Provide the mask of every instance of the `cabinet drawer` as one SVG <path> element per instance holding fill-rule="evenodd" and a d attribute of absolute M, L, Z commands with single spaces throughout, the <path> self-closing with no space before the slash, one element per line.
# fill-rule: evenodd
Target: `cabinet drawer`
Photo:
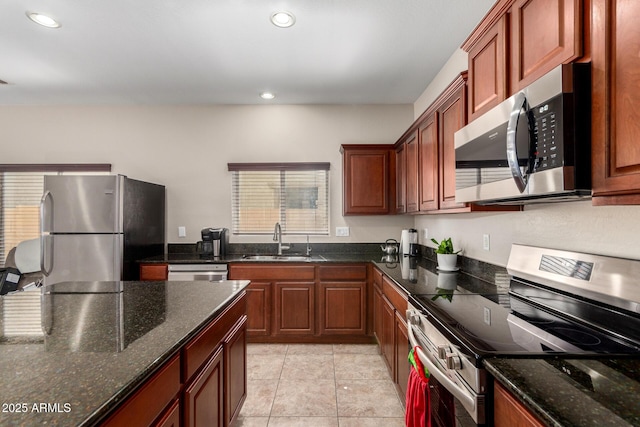
<path fill-rule="evenodd" d="M 269 263 L 265 263 L 247 264 L 243 263 L 241 264 L 232 264 L 230 267 L 230 277 L 234 280 L 259 280 L 259 279 L 271 281 L 279 280 L 314 280 L 315 276 L 315 267 L 312 265 L 284 265 L 280 263 L 273 264 Z"/>
<path fill-rule="evenodd" d="M 408 298 L 405 292 L 401 290 L 387 277 L 383 275 L 382 285 L 383 283 L 383 293 L 394 307 L 397 310 L 404 314 L 408 307 Z"/>
<path fill-rule="evenodd" d="M 366 280 L 367 272 L 366 264 L 346 264 L 348 265 L 324 266 L 319 266 L 319 278 L 321 281 L 330 280 Z"/>
<path fill-rule="evenodd" d="M 140 264 L 140 281 L 163 281 L 167 280 L 168 274 L 168 264 Z"/>
<path fill-rule="evenodd" d="M 131 397 L 127 399 L 125 404 L 102 425 L 108 427 L 114 427 L 126 425 L 137 426 L 149 426 L 163 411 L 177 395 L 180 389 L 180 357 L 177 355 L 163 366 L 159 372 L 146 382 L 144 386 Z"/>
<path fill-rule="evenodd" d="M 246 293 L 243 293 L 242 297 L 230 306 L 225 309 L 219 316 L 184 347 L 182 358 L 183 360 L 183 382 L 186 383 L 203 365 L 222 342 L 225 335 L 231 330 L 233 326 L 246 312 Z"/>
<path fill-rule="evenodd" d="M 373 283 L 376 288 L 380 290 L 382 289 L 382 281 L 383 275 L 382 271 L 376 267 L 372 269 L 373 275 Z"/>

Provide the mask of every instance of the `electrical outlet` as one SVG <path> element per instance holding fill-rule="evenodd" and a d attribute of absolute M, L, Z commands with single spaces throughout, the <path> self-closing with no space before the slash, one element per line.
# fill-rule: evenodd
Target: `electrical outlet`
<path fill-rule="evenodd" d="M 428 230 L 429 229 L 425 228 L 423 230 L 423 242 L 427 242 L 429 240 L 428 237 Z"/>
<path fill-rule="evenodd" d="M 185 238 L 186 236 L 186 227 L 184 226 L 179 226 L 178 229 L 178 237 L 181 238 Z"/>
<path fill-rule="evenodd" d="M 483 249 L 487 251 L 491 250 L 490 249 L 490 235 L 488 234 L 483 234 Z"/>
<path fill-rule="evenodd" d="M 349 227 L 336 227 L 336 231 L 335 235 L 339 237 L 348 237 L 349 235 Z"/>

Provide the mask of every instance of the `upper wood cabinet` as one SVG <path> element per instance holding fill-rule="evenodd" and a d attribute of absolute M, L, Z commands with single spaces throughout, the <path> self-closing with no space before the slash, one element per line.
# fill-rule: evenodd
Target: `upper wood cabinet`
<path fill-rule="evenodd" d="M 511 93 L 515 93 L 528 85 L 560 64 L 567 63 L 581 56 L 582 52 L 582 0 L 516 0 L 511 9 Z"/>
<path fill-rule="evenodd" d="M 640 2 L 636 0 L 592 0 L 592 108 L 592 123 L 593 205 L 614 204 L 640 204 L 640 111 L 637 107 L 637 100 L 640 96 L 640 58 L 637 54 L 640 50 Z"/>
<path fill-rule="evenodd" d="M 559 65 L 573 61 L 583 55 L 583 47 L 589 43 L 584 40 L 583 21 L 583 0 L 499 0 L 463 44 L 462 48 L 469 53 L 468 59 L 469 73 L 469 102 L 468 109 L 469 121 L 473 120 Z"/>
<path fill-rule="evenodd" d="M 410 213 L 419 211 L 419 205 L 418 201 L 419 197 L 419 179 L 418 175 L 419 167 L 419 153 L 418 132 L 414 131 L 404 142 L 405 151 L 406 183 L 406 195 L 405 199 L 406 205 L 406 212 Z"/>
<path fill-rule="evenodd" d="M 380 145 L 368 144 L 366 145 L 342 145 L 341 150 L 343 157 L 343 215 L 376 215 L 393 213 L 395 197 L 395 152 L 392 145 Z"/>
<path fill-rule="evenodd" d="M 507 97 L 507 56 L 508 48 L 506 43 L 507 39 L 507 17 L 503 14 L 469 50 L 468 64 L 469 68 L 468 95 L 468 109 L 469 121 L 471 121 L 498 104 Z"/>
<path fill-rule="evenodd" d="M 401 214 L 407 212 L 406 207 L 407 172 L 406 163 L 406 147 L 403 143 L 397 146 L 395 153 L 396 175 L 396 204 L 395 213 Z"/>
<path fill-rule="evenodd" d="M 429 113 L 420 124 L 418 128 L 418 143 L 419 147 L 418 152 L 419 162 L 418 177 L 419 211 L 426 211 L 437 210 L 439 205 L 439 196 L 438 189 L 439 185 L 438 150 L 438 140 L 437 113 Z"/>
<path fill-rule="evenodd" d="M 440 168 L 439 191 L 440 196 L 439 205 L 439 209 L 465 208 L 467 206 L 463 203 L 456 203 L 455 199 L 456 181 L 456 175 L 454 134 L 466 124 L 466 76 L 464 73 L 452 83 L 444 93 L 440 104 L 437 109 L 437 113 L 439 122 L 439 136 L 438 134 Z"/>

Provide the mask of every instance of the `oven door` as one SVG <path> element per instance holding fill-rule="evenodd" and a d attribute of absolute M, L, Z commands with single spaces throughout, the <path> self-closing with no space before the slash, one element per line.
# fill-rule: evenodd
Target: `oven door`
<path fill-rule="evenodd" d="M 407 313 L 407 323 L 410 347 L 414 348 L 418 345 L 417 354 L 424 367 L 429 371 L 431 421 L 434 426 L 451 427 L 484 426 L 486 422 L 485 411 L 485 395 L 476 393 L 462 378 L 455 369 L 447 369 L 446 364 L 446 358 L 453 355 L 447 351 L 454 348 L 434 326 L 430 324 L 426 317 L 419 314 L 417 310 L 411 308 Z M 466 365 L 463 369 L 481 371 L 476 368 Z M 443 358 L 436 357 L 440 351 Z M 481 376 L 479 372 L 476 377 Z M 407 401 L 407 406 L 411 404 Z"/>

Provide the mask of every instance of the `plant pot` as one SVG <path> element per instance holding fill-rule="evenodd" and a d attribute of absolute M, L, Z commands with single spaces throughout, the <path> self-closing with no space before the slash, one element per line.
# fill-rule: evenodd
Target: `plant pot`
<path fill-rule="evenodd" d="M 444 271 L 457 271 L 457 254 L 436 254 L 437 256 L 438 269 Z"/>

